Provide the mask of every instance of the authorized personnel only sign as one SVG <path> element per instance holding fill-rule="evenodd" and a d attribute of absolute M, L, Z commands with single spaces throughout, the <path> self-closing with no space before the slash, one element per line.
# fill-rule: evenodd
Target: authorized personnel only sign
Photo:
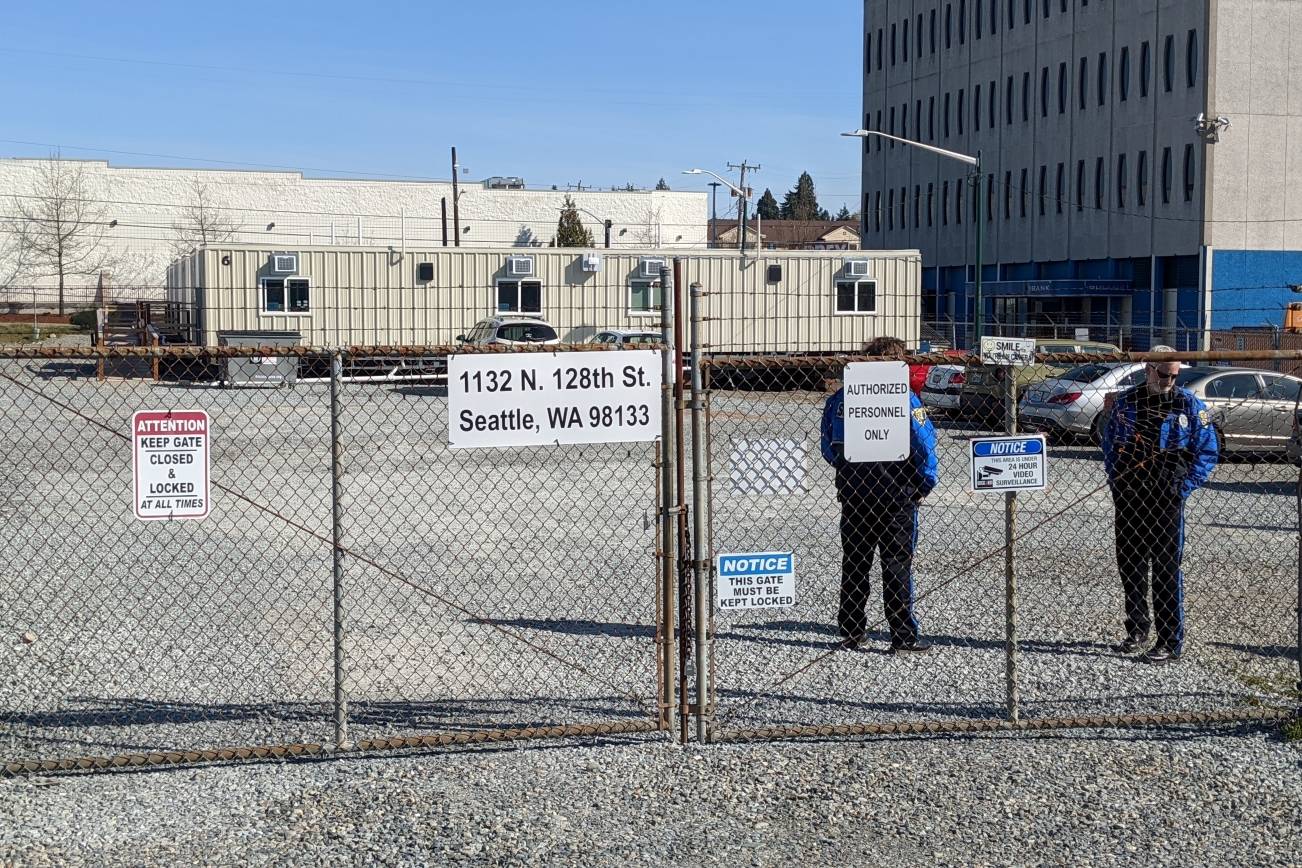
<path fill-rule="evenodd" d="M 844 453 L 848 462 L 891 462 L 904 460 L 910 453 L 911 436 L 909 371 L 906 362 L 862 362 L 846 364 L 843 375 Z"/>
<path fill-rule="evenodd" d="M 718 607 L 724 611 L 747 609 L 791 607 L 795 604 L 794 554 L 790 552 L 761 552 L 763 553 L 721 554 L 716 558 Z"/>
<path fill-rule="evenodd" d="M 971 439 L 970 447 L 971 492 L 998 492 L 1040 490 L 1047 486 L 1047 470 L 1046 441 L 1044 435 L 1022 435 Z"/>
<path fill-rule="evenodd" d="M 205 517 L 209 513 L 210 421 L 206 411 L 141 411 L 134 414 L 132 422 L 135 516 L 141 520 L 196 519 Z"/>
<path fill-rule="evenodd" d="M 653 349 L 601 352 L 480 354 L 453 355 L 450 359 L 448 380 L 449 444 L 451 448 L 485 448 L 619 442 L 653 441 L 661 435 L 661 406 L 662 356 Z"/>
<path fill-rule="evenodd" d="M 1035 339 L 1028 339 L 982 336 L 980 343 L 980 356 L 984 365 L 1029 365 L 1034 362 L 1035 352 Z"/>

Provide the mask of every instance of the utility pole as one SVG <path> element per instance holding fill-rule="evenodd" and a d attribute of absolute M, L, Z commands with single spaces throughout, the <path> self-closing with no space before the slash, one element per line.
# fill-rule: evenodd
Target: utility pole
<path fill-rule="evenodd" d="M 453 203 L 453 218 L 454 246 L 459 247 L 460 243 L 459 200 L 458 178 L 459 172 L 459 165 L 457 159 L 456 148 L 454 145 L 451 149 L 452 171 Z"/>
<path fill-rule="evenodd" d="M 746 184 L 746 175 L 748 171 L 757 171 L 761 170 L 761 165 L 749 165 L 745 160 L 740 164 L 727 163 L 727 168 L 740 170 L 740 179 L 739 188 L 742 192 L 739 208 L 740 224 L 739 231 L 740 247 L 743 257 L 745 253 L 748 213 L 748 201 L 752 193 Z"/>
<path fill-rule="evenodd" d="M 717 181 L 713 181 L 708 184 L 712 188 L 711 201 L 711 228 L 712 242 L 717 236 L 717 190 L 722 184 Z"/>

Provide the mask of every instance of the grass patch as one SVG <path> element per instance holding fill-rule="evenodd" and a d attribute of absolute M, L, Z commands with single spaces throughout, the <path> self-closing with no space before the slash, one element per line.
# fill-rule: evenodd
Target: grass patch
<path fill-rule="evenodd" d="M 1281 735 L 1286 742 L 1302 742 L 1302 718 L 1295 718 L 1284 723 L 1281 727 Z"/>
<path fill-rule="evenodd" d="M 33 342 L 33 326 L 29 323 L 0 323 L 0 344 L 21 344 Z M 83 332 L 86 331 L 71 325 L 62 325 L 40 324 L 40 331 L 41 339 L 56 336 Z"/>

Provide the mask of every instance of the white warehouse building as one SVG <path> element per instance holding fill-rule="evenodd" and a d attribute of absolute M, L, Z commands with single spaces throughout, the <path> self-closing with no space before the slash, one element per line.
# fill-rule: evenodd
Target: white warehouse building
<path fill-rule="evenodd" d="M 0 269 L 14 256 L 17 221 L 39 204 L 54 165 L 80 178 L 93 238 L 100 249 L 81 272 L 66 275 L 69 302 L 84 300 L 95 288 L 101 270 L 108 272 L 119 297 L 161 298 L 168 263 L 194 246 L 199 203 L 218 236 L 208 238 L 209 243 L 270 245 L 282 249 L 335 245 L 427 249 L 444 244 L 444 205 L 448 246 L 456 246 L 452 182 L 303 177 L 300 172 L 118 167 L 103 161 L 0 158 L 0 196 L 7 225 L 0 247 Z M 460 245 L 472 247 L 546 247 L 552 242 L 565 196 L 572 196 L 597 247 L 605 247 L 608 221 L 610 248 L 701 248 L 707 245 L 708 195 L 702 192 L 528 188 L 519 177 L 459 181 Z M 57 284 L 48 267 L 30 266 L 18 275 L 0 273 L 0 294 L 29 304 L 32 287 L 48 288 Z"/>

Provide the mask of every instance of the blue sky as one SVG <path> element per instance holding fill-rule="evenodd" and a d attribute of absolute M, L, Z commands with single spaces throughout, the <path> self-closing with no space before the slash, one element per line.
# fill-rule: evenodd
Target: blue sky
<path fill-rule="evenodd" d="M 447 179 L 451 144 L 472 176 L 521 175 L 530 184 L 651 185 L 662 176 L 676 189 L 705 189 L 704 181 L 677 174 L 695 165 L 725 174 L 725 163 L 746 159 L 764 167 L 754 180 L 757 194 L 767 185 L 780 199 L 802 169 L 811 171 L 824 207 L 854 206 L 859 183 L 856 145 L 836 133 L 855 126 L 860 104 L 862 3 L 843 0 L 821 7 L 764 0 L 745 4 L 578 2 L 343 3 L 325 0 L 309 3 L 65 2 L 57 4 L 9 3 L 0 35 L 0 156 L 43 156 L 57 143 L 65 156 L 107 159 L 118 165 L 302 167 L 314 175 L 357 173 Z"/>

